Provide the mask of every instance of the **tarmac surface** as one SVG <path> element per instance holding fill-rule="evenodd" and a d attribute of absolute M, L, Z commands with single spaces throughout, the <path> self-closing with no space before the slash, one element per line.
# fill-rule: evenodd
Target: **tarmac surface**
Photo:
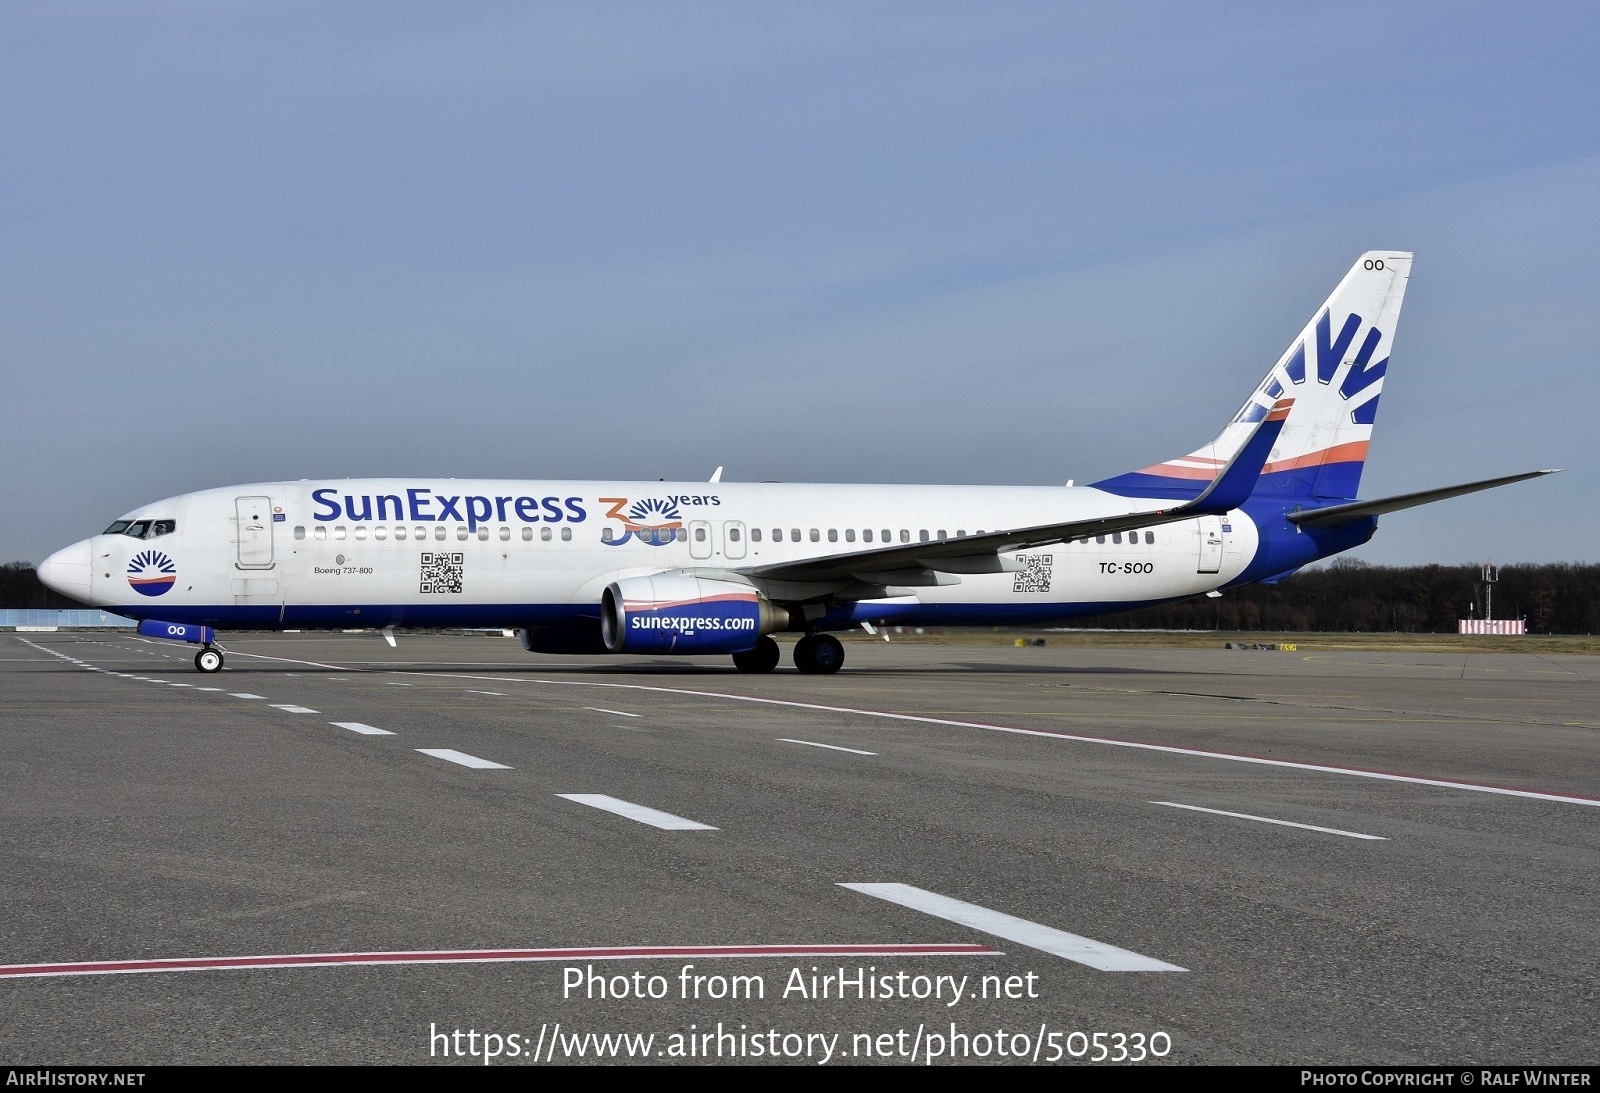
<path fill-rule="evenodd" d="M 392 650 L 375 634 L 231 636 L 226 671 L 205 677 L 192 668 L 193 648 L 115 633 L 0 635 L 0 1060 L 13 1064 L 392 1063 L 540 1064 L 583 1061 L 860 1063 L 1145 1061 L 1304 1064 L 1595 1063 L 1600 928 L 1600 657 L 1166 650 L 853 642 L 838 676 L 770 675 L 739 675 L 723 658 L 539 658 L 503 637 L 401 636 Z"/>

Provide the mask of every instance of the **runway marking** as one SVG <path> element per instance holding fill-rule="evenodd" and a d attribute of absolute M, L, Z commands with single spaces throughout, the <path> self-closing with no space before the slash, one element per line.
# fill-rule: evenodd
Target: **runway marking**
<path fill-rule="evenodd" d="M 847 957 L 938 956 L 1004 956 L 1002 952 L 985 945 L 945 944 L 779 944 L 771 945 L 681 946 L 631 946 L 568 948 L 367 952 L 181 958 L 0 965 L 0 979 L 13 978 L 237 970 L 278 970 L 309 967 L 573 961 L 582 960 Z"/>
<path fill-rule="evenodd" d="M 840 883 L 842 887 L 1058 956 L 1103 971 L 1183 971 L 1187 969 L 1117 947 L 901 883 Z"/>
<path fill-rule="evenodd" d="M 271 708 L 275 708 L 288 713 L 297 714 L 311 714 L 318 713 L 319 711 L 309 708 L 293 704 L 271 704 Z"/>
<path fill-rule="evenodd" d="M 222 688 L 212 687 L 196 687 L 197 691 L 208 692 L 218 692 L 222 691 Z"/>
<path fill-rule="evenodd" d="M 712 826 L 602 794 L 557 794 L 561 798 L 613 813 L 664 830 L 719 830 Z"/>
<path fill-rule="evenodd" d="M 541 685 L 625 689 L 733 701 L 929 724 L 1100 745 L 1336 775 L 1438 787 L 1600 808 L 1600 798 L 1430 777 L 1354 767 L 1344 767 L 1120 739 L 891 712 L 753 696 L 636 684 L 569 680 L 521 679 L 502 677 L 476 677 L 502 683 L 529 683 Z"/>
<path fill-rule="evenodd" d="M 364 735 L 397 735 L 391 731 L 356 722 L 330 722 L 331 725 Z"/>
<path fill-rule="evenodd" d="M 248 693 L 230 693 L 230 697 L 249 700 L 263 700 L 264 696 Z"/>
<path fill-rule="evenodd" d="M 1238 813 L 1167 801 L 1152 801 L 1151 804 L 1228 817 L 1243 819 L 1364 840 L 1389 841 L 1385 837 L 1299 823 L 1248 814 Z"/>
<path fill-rule="evenodd" d="M 503 697 L 507 696 L 505 694 L 498 692 L 491 692 L 467 689 L 465 693 Z"/>
<path fill-rule="evenodd" d="M 631 718 L 638 718 L 644 716 L 640 714 L 610 709 L 594 707 L 583 707 L 587 710 Z"/>
<path fill-rule="evenodd" d="M 779 742 L 785 742 L 792 743 L 868 756 L 875 756 L 879 753 L 805 740 L 786 738 L 777 738 Z"/>
<path fill-rule="evenodd" d="M 179 682 L 173 682 L 168 685 L 179 687 L 191 688 L 196 686 L 192 684 Z"/>
<path fill-rule="evenodd" d="M 451 675 L 443 678 L 469 678 L 502 683 L 608 688 L 690 696 L 879 718 L 1102 745 L 1336 775 L 1398 782 L 1600 808 L 1600 797 L 1576 795 L 1351 767 L 1344 767 L 1166 745 L 1138 741 L 941 718 L 728 693 L 635 684 L 571 680 L 526 679 L 511 677 L 466 677 Z M 439 677 L 442 673 L 419 673 Z M 341 669 L 358 672 L 366 669 Z M 291 661 L 312 664 L 319 662 Z"/>
<path fill-rule="evenodd" d="M 421 753 L 429 756 L 475 769 L 514 769 L 506 765 L 479 758 L 453 749 L 415 749 Z"/>

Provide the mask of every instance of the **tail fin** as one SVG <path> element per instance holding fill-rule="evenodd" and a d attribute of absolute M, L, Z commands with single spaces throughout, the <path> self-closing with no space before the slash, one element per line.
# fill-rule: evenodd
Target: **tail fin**
<path fill-rule="evenodd" d="M 1231 459 L 1280 398 L 1293 397 L 1294 403 L 1253 495 L 1301 499 L 1354 499 L 1357 493 L 1412 260 L 1410 252 L 1371 251 L 1359 259 L 1223 431 L 1209 444 L 1184 456 L 1093 484 L 1098 488 L 1129 496 L 1183 497 L 1201 491 Z"/>

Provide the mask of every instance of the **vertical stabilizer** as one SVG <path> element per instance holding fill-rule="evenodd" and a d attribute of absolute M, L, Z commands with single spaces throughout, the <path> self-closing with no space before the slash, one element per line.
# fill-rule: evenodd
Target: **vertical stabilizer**
<path fill-rule="evenodd" d="M 1127 495 L 1181 497 L 1201 491 L 1228 462 L 1280 399 L 1293 398 L 1294 404 L 1265 467 L 1255 495 L 1310 500 L 1355 499 L 1363 469 L 1412 260 L 1410 252 L 1371 251 L 1358 260 L 1222 432 L 1209 444 L 1184 456 L 1096 483 L 1096 487 Z"/>

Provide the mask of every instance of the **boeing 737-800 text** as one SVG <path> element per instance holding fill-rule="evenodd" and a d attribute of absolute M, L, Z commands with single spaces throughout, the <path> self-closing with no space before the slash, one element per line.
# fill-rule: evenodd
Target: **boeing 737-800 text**
<path fill-rule="evenodd" d="M 1381 514 L 1552 472 L 1538 471 L 1371 501 L 1356 500 L 1411 264 L 1410 253 L 1374 251 L 1361 257 L 1215 440 L 1192 453 L 1082 487 L 1018 487 L 384 479 L 261 483 L 192 493 L 141 506 L 41 563 L 40 580 L 67 596 L 141 621 L 140 633 L 198 643 L 196 666 L 206 672 L 223 666 L 214 630 L 429 627 L 514 627 L 532 652 L 556 653 L 730 654 L 742 671 L 769 671 L 780 659 L 773 632 L 799 632 L 794 661 L 802 672 L 833 673 L 843 662 L 843 647 L 829 632 L 873 623 L 1003 625 L 1059 623 L 1182 599 L 1253 581 L 1272 581 L 1371 538 Z"/>

